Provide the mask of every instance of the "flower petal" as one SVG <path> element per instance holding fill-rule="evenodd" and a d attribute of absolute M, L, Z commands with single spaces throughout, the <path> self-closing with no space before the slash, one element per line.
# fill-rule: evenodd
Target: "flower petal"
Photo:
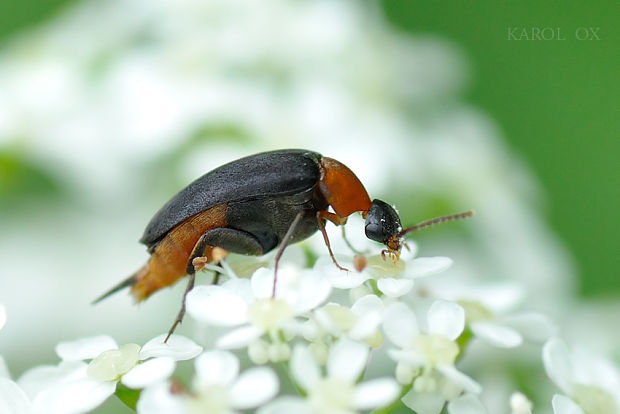
<path fill-rule="evenodd" d="M 557 333 L 557 326 L 546 315 L 535 313 L 523 313 L 525 314 L 512 315 L 501 319 L 502 323 L 507 325 L 520 332 L 526 339 L 536 342 L 544 342 Z"/>
<path fill-rule="evenodd" d="M 291 375 L 295 382 L 302 388 L 307 391 L 311 389 L 318 381 L 320 377 L 320 372 L 319 367 L 310 350 L 306 347 L 300 344 L 299 344 L 294 347 L 290 361 L 290 367 Z"/>
<path fill-rule="evenodd" d="M 552 405 L 554 414 L 585 414 L 582 408 L 576 404 L 573 400 L 563 395 L 559 394 L 555 394 L 552 399 Z"/>
<path fill-rule="evenodd" d="M 186 412 L 185 407 L 185 403 L 181 397 L 173 394 L 170 391 L 170 382 L 161 382 L 147 388 L 142 391 L 136 405 L 136 412 L 139 414 L 171 414 L 169 413 L 181 414 Z"/>
<path fill-rule="evenodd" d="M 463 331 L 465 323 L 465 313 L 463 308 L 459 305 L 452 302 L 441 300 L 435 300 L 432 304 L 428 311 L 427 317 L 429 333 L 434 334 L 441 335 L 451 340 L 455 340 Z"/>
<path fill-rule="evenodd" d="M 119 348 L 115 340 L 109 336 L 104 335 L 83 338 L 73 341 L 59 343 L 55 349 L 58 356 L 62 359 L 68 361 L 72 361 L 89 359 L 93 359 L 103 352 L 109 350 Z"/>
<path fill-rule="evenodd" d="M 47 388 L 62 381 L 71 381 L 86 377 L 87 364 L 81 361 L 63 361 L 56 366 L 39 366 L 32 368 L 24 373 L 20 378 L 18 383 L 21 388 L 28 396 L 32 400 L 38 393 Z"/>
<path fill-rule="evenodd" d="M 237 376 L 239 372 L 239 360 L 232 352 L 214 350 L 206 352 L 199 356 L 194 362 L 196 374 L 194 380 L 194 384 L 197 389 L 212 385 L 219 385 L 226 386 L 230 385 Z"/>
<path fill-rule="evenodd" d="M 161 335 L 154 338 L 147 342 L 140 350 L 140 359 L 144 360 L 155 357 L 169 357 L 176 361 L 192 359 L 201 353 L 203 348 L 187 337 L 172 334 L 166 343 L 164 342 L 166 335 Z"/>
<path fill-rule="evenodd" d="M 543 345 L 542 356 L 545 370 L 550 379 L 564 392 L 568 394 L 571 391 L 573 375 L 569 352 L 565 343 L 561 340 L 557 338 L 552 338 Z"/>
<path fill-rule="evenodd" d="M 102 382 L 86 377 L 74 381 L 58 383 L 42 391 L 34 398 L 33 405 L 33 411 L 48 414 L 81 413 L 89 412 L 100 405 L 115 392 L 116 385 L 115 381 Z"/>
<path fill-rule="evenodd" d="M 416 316 L 408 306 L 401 302 L 397 302 L 386 309 L 383 320 L 383 325 L 384 331 L 389 340 L 395 345 L 401 348 L 408 348 L 412 346 L 415 336 L 419 334 L 419 330 Z"/>
<path fill-rule="evenodd" d="M 401 400 L 405 405 L 414 411 L 419 414 L 439 414 L 444 406 L 446 400 L 440 392 L 418 392 L 412 389 L 404 396 Z"/>
<path fill-rule="evenodd" d="M 292 302 L 296 313 L 299 314 L 309 311 L 317 307 L 325 301 L 329 296 L 332 290 L 332 286 L 328 279 L 324 277 L 310 274 L 311 273 L 306 272 L 298 288 L 295 292 L 295 298 Z"/>
<path fill-rule="evenodd" d="M 292 413 L 299 414 L 312 414 L 312 410 L 305 400 L 299 397 L 289 396 L 283 396 L 256 411 L 256 414 L 288 414 Z"/>
<path fill-rule="evenodd" d="M 368 294 L 356 300 L 356 301 L 351 307 L 351 311 L 358 316 L 366 313 L 373 312 L 384 312 L 384 306 L 383 302 L 380 298 L 373 294 Z"/>
<path fill-rule="evenodd" d="M 437 366 L 437 370 L 443 374 L 449 381 L 456 385 L 460 387 L 464 390 L 471 393 L 477 394 L 481 393 L 482 389 L 481 385 L 474 380 L 470 377 L 458 370 L 452 365 L 445 364 Z"/>
<path fill-rule="evenodd" d="M 211 286 L 197 286 L 188 293 L 186 301 L 187 313 L 198 321 L 217 326 L 234 326 L 247 322 L 247 304 L 242 297 L 232 292 L 221 286 L 209 285 Z"/>
<path fill-rule="evenodd" d="M 279 384 L 278 379 L 274 372 L 269 368 L 265 367 L 255 367 L 249 369 L 242 373 L 238 379 L 232 386 L 230 393 L 231 403 L 232 407 L 243 410 L 253 408 L 264 404 L 275 396 L 279 389 Z"/>
<path fill-rule="evenodd" d="M 389 357 L 398 362 L 402 362 L 412 367 L 416 367 L 421 366 L 426 364 L 425 359 L 412 350 L 399 350 L 391 349 L 387 351 Z"/>
<path fill-rule="evenodd" d="M 254 325 L 247 325 L 233 330 L 219 338 L 216 342 L 215 347 L 222 349 L 237 349 L 245 347 L 258 338 L 265 332 Z"/>
<path fill-rule="evenodd" d="M 0 413 L 23 414 L 31 414 L 31 404 L 25 392 L 14 382 L 6 378 L 0 378 Z"/>
<path fill-rule="evenodd" d="M 174 359 L 170 357 L 161 357 L 151 359 L 135 367 L 122 376 L 121 383 L 130 388 L 137 389 L 145 388 L 151 385 L 169 378 L 175 370 L 176 364 Z"/>
<path fill-rule="evenodd" d="M 407 263 L 405 274 L 408 277 L 414 278 L 423 277 L 442 272 L 452 266 L 453 260 L 447 257 L 438 256 L 436 257 L 421 257 L 413 260 Z"/>
<path fill-rule="evenodd" d="M 389 297 L 394 298 L 400 297 L 410 292 L 414 284 L 413 280 L 403 278 L 399 279 L 387 277 L 385 278 L 381 278 L 377 280 L 377 286 L 379 290 Z"/>
<path fill-rule="evenodd" d="M 449 414 L 486 414 L 487 412 L 486 408 L 485 408 L 477 397 L 471 394 L 465 394 L 449 402 L 447 406 L 447 410 Z"/>
<path fill-rule="evenodd" d="M 511 348 L 519 346 L 523 341 L 522 336 L 516 331 L 510 328 L 491 322 L 476 322 L 471 323 L 470 327 L 475 336 L 494 346 L 505 348 Z"/>
<path fill-rule="evenodd" d="M 350 337 L 354 339 L 361 340 L 375 333 L 382 321 L 382 316 L 380 312 L 368 312 L 358 317 L 353 326 L 349 332 Z"/>
<path fill-rule="evenodd" d="M 359 410 L 368 410 L 389 405 L 392 402 L 397 398 L 400 392 L 400 387 L 396 381 L 392 378 L 379 378 L 360 383 L 355 389 L 354 396 L 354 406 Z"/>
<path fill-rule="evenodd" d="M 342 338 L 335 343 L 330 350 L 326 367 L 328 376 L 333 377 L 351 383 L 355 382 L 362 372 L 366 364 L 369 351 L 368 347 L 359 343 L 346 338 Z"/>
<path fill-rule="evenodd" d="M 331 273 L 327 275 L 329 281 L 334 288 L 343 289 L 351 289 L 357 287 L 361 285 L 371 277 L 365 272 L 360 273 L 351 271 L 349 272 L 342 271 L 336 268 L 338 271 L 338 273 Z M 344 263 L 340 265 L 346 266 Z"/>

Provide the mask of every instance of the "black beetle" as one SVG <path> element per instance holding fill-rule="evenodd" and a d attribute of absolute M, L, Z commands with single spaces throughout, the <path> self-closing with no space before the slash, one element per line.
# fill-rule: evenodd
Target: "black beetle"
<path fill-rule="evenodd" d="M 401 249 L 403 236 L 407 233 L 435 223 L 471 216 L 472 212 L 436 218 L 402 230 L 399 215 L 392 206 L 380 200 L 371 201 L 363 185 L 350 169 L 338 161 L 308 150 L 288 149 L 261 153 L 242 158 L 217 168 L 199 178 L 178 193 L 157 212 L 147 226 L 140 242 L 146 245 L 151 256 L 147 263 L 130 277 L 111 289 L 94 302 L 99 301 L 129 285 L 136 301 L 142 301 L 157 290 L 170 285 L 186 274 L 190 276 L 185 294 L 193 288 L 196 270 L 195 259 L 202 258 L 202 263 L 214 261 L 213 250 L 219 247 L 231 252 L 249 255 L 262 255 L 279 246 L 275 261 L 276 277 L 278 262 L 286 246 L 307 238 L 317 230 L 321 231 L 333 261 L 340 268 L 331 251 L 325 227 L 326 219 L 337 225 L 343 225 L 349 215 L 359 211 L 366 220 L 365 231 L 367 238 L 383 243 L 387 248 L 383 251 L 396 259 Z M 172 333 L 184 315 L 184 299 L 182 308 L 168 335 Z M 273 295 L 275 296 L 276 281 L 274 277 Z"/>

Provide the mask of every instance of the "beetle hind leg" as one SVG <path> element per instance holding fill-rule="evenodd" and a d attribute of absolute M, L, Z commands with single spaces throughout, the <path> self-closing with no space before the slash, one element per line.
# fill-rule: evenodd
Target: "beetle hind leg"
<path fill-rule="evenodd" d="M 197 241 L 189 257 L 186 268 L 189 279 L 183 297 L 181 308 L 163 343 L 165 343 L 176 329 L 178 325 L 182 323 L 186 310 L 186 298 L 188 293 L 193 289 L 195 282 L 196 264 L 195 259 L 206 257 L 206 259 L 199 262 L 210 262 L 215 260 L 219 261 L 224 257 L 220 254 L 214 254 L 214 251 L 219 247 L 223 249 L 243 254 L 262 255 L 263 249 L 257 239 L 250 234 L 239 230 L 226 228 L 217 228 L 206 231 Z M 219 279 L 219 271 L 214 277 L 213 283 L 216 284 Z"/>

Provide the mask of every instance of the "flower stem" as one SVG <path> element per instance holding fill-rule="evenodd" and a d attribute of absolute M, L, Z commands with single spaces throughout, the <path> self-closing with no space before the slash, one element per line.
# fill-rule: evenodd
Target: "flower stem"
<path fill-rule="evenodd" d="M 274 368 L 278 371 L 284 371 L 283 377 L 285 376 L 289 381 L 295 390 L 300 396 L 304 397 L 307 395 L 305 391 L 300 387 L 297 384 L 293 378 L 291 377 L 289 367 L 287 361 L 283 361 L 279 364 L 274 366 Z"/>
<path fill-rule="evenodd" d="M 140 395 L 140 390 L 136 390 L 128 388 L 123 385 L 119 382 L 117 385 L 115 393 L 119 400 L 134 411 L 136 410 L 136 404 L 138 399 Z"/>

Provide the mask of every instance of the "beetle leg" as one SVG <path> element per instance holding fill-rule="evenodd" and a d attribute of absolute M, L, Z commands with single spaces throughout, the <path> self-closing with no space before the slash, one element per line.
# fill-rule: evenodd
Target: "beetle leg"
<path fill-rule="evenodd" d="M 289 227 L 283 238 L 277 251 L 275 259 L 274 272 L 274 279 L 272 291 L 272 299 L 275 298 L 277 278 L 278 263 L 285 249 L 288 245 L 295 231 L 297 226 L 303 217 L 304 213 L 303 210 L 298 212 L 293 221 Z"/>
<path fill-rule="evenodd" d="M 183 295 L 182 305 L 180 310 L 173 324 L 169 330 L 167 335 L 164 341 L 166 343 L 175 330 L 177 326 L 181 323 L 183 319 L 185 314 L 186 308 L 185 302 L 187 294 L 193 289 L 195 280 L 195 272 L 189 274 L 189 279 L 185 291 Z"/>
<path fill-rule="evenodd" d="M 194 259 L 203 256 L 208 246 L 208 242 L 207 233 L 205 233 L 197 241 L 191 253 L 187 264 L 186 271 L 189 277 L 187 285 L 183 295 L 181 308 L 164 341 L 166 343 L 178 325 L 182 323 L 186 310 L 186 300 L 187 294 L 194 288 L 196 268 L 194 264 Z"/>
<path fill-rule="evenodd" d="M 319 229 L 323 235 L 324 241 L 328 249 L 331 258 L 334 264 L 341 270 L 345 271 L 349 271 L 348 269 L 343 267 L 339 265 L 335 258 L 333 254 L 323 220 L 323 213 L 332 214 L 327 212 L 318 211 L 316 214 L 317 222 Z"/>

